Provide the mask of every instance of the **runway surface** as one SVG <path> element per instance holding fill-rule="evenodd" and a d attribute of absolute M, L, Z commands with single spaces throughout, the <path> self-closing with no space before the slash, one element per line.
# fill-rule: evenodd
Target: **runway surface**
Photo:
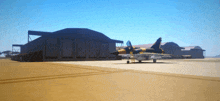
<path fill-rule="evenodd" d="M 91 66 L 106 67 L 111 68 L 115 68 L 129 70 L 135 70 L 153 72 L 178 74 L 189 75 L 203 76 L 214 77 L 220 77 L 220 59 L 218 58 L 207 58 L 205 59 L 185 59 L 167 60 L 157 60 L 157 63 L 153 63 L 152 60 L 144 61 L 142 63 L 138 63 L 137 60 L 135 63 L 127 64 L 126 61 L 128 60 L 121 60 L 103 61 L 68 61 L 56 62 L 54 63 L 73 64 Z"/>
<path fill-rule="evenodd" d="M 217 74 L 210 75 L 210 74 L 205 72 L 200 74 L 200 76 L 190 75 L 186 75 L 188 72 L 184 74 L 178 75 L 174 73 L 158 72 L 155 70 L 150 71 L 144 70 L 126 69 L 122 66 L 120 70 L 117 65 L 126 65 L 124 61 L 112 61 L 112 65 L 116 65 L 111 68 L 107 67 L 88 66 L 88 63 L 93 62 L 100 62 L 98 61 L 88 61 L 84 62 L 84 65 L 80 64 L 72 64 L 73 62 L 67 62 L 71 64 L 50 62 L 20 62 L 8 60 L 0 60 L 0 101 L 28 101 L 32 100 L 41 101 L 88 101 L 132 101 L 144 101 L 148 100 L 153 101 L 159 101 L 163 100 L 168 101 L 184 101 L 188 100 L 199 101 L 218 101 L 220 98 L 220 81 L 218 75 L 219 71 L 219 60 L 213 60 L 211 59 L 207 60 L 176 60 L 170 61 L 166 60 L 159 60 L 160 63 L 153 67 L 157 68 L 172 64 L 173 65 L 185 65 L 185 62 L 189 62 L 202 63 L 209 65 L 209 68 L 205 69 Z M 139 65 L 141 66 L 146 64 L 138 64 L 131 64 L 137 68 L 135 65 Z M 155 64 L 149 62 L 145 63 L 154 66 Z M 149 66 L 147 70 L 151 70 L 151 66 Z M 213 68 L 216 68 L 216 71 L 214 72 Z M 199 68 L 205 68 L 205 66 L 201 67 Z M 126 66 L 132 69 L 132 67 Z M 203 74 L 207 75 L 209 76 L 204 76 Z"/>

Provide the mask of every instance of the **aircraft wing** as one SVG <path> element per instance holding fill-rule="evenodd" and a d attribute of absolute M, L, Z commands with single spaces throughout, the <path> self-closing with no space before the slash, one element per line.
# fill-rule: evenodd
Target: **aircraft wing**
<path fill-rule="evenodd" d="M 172 55 L 170 54 L 157 53 L 153 53 L 143 52 L 145 53 L 140 53 L 140 54 L 153 55 Z"/>
<path fill-rule="evenodd" d="M 158 59 L 167 58 L 171 58 L 171 54 L 167 54 L 157 53 L 148 53 L 146 52 L 138 55 L 143 56 L 148 56 L 152 59 Z"/>
<path fill-rule="evenodd" d="M 134 54 L 132 55 L 138 55 L 138 56 L 142 55 L 149 56 L 155 55 L 164 56 L 171 56 L 171 54 L 167 54 L 155 53 L 149 53 L 145 52 L 147 53 Z M 130 57 L 130 54 L 122 54 L 120 55 L 119 53 L 119 56 L 128 57 Z"/>
<path fill-rule="evenodd" d="M 126 57 L 130 57 L 130 54 L 119 54 L 119 56 Z"/>

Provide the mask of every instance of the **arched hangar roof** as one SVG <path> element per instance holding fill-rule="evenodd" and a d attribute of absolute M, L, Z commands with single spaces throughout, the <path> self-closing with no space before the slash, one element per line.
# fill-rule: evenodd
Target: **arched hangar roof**
<path fill-rule="evenodd" d="M 179 45 L 173 42 L 166 42 L 164 43 L 163 43 L 160 45 L 167 46 L 179 47 Z"/>
<path fill-rule="evenodd" d="M 187 46 L 189 47 L 184 47 L 185 49 L 183 50 L 188 50 L 197 49 L 205 51 L 206 50 L 204 50 L 199 46 Z"/>
<path fill-rule="evenodd" d="M 173 42 L 164 42 L 166 43 L 161 43 L 161 47 L 171 47 L 183 49 L 185 48 L 181 47 L 177 44 Z"/>
<path fill-rule="evenodd" d="M 194 49 L 203 49 L 199 46 L 195 46 Z"/>
<path fill-rule="evenodd" d="M 31 35 L 39 35 L 45 37 L 52 37 L 59 36 L 57 37 L 66 36 L 77 38 L 83 38 L 95 40 L 108 42 L 117 43 L 123 43 L 123 41 L 111 39 L 102 33 L 92 30 L 85 28 L 68 28 L 60 30 L 53 32 L 49 32 L 33 31 L 28 31 L 28 34 Z"/>

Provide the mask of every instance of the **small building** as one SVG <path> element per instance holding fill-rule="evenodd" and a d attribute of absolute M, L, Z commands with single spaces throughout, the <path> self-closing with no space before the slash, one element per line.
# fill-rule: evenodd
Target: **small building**
<path fill-rule="evenodd" d="M 188 47 L 183 47 L 185 48 L 181 50 L 181 55 L 191 55 L 192 58 L 204 58 L 203 52 L 206 51 L 199 46 L 190 46 Z"/>
<path fill-rule="evenodd" d="M 20 45 L 21 49 L 20 54 L 15 56 L 13 59 L 15 60 L 26 61 L 41 61 L 60 60 L 86 60 L 107 59 L 116 59 L 116 56 L 109 53 L 116 50 L 116 43 L 123 43 L 123 41 L 111 39 L 102 33 L 92 30 L 85 28 L 68 28 L 53 32 L 32 31 L 28 31 L 28 43 L 24 45 Z M 29 41 L 29 35 L 36 35 L 41 36 L 33 41 Z"/>

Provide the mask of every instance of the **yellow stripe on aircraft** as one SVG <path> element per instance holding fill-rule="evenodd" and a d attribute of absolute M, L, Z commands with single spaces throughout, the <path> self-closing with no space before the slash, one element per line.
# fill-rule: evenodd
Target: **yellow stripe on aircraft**
<path fill-rule="evenodd" d="M 125 49 L 122 49 L 118 50 L 119 54 L 126 54 L 126 50 Z"/>
<path fill-rule="evenodd" d="M 146 51 L 146 48 L 141 48 L 143 53 L 143 51 Z"/>
<path fill-rule="evenodd" d="M 125 49 L 121 49 L 119 50 L 118 51 L 118 52 L 127 51 Z"/>

